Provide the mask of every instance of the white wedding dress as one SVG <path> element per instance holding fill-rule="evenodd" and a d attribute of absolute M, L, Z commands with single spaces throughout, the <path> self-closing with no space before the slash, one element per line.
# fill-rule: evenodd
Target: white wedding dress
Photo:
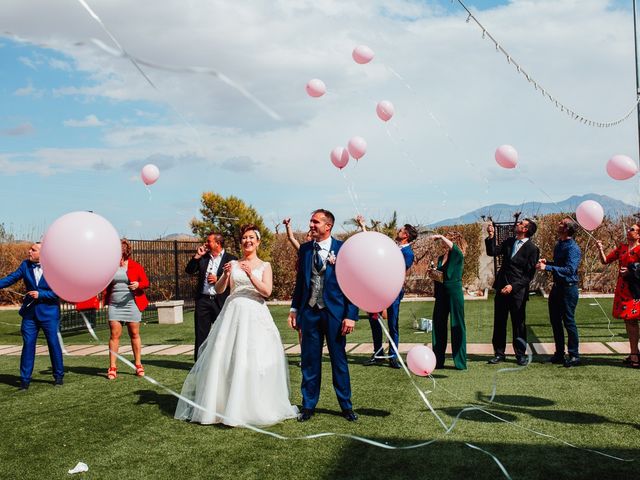
<path fill-rule="evenodd" d="M 182 395 L 204 409 L 197 408 L 180 399 L 176 409 L 175 418 L 205 424 L 223 423 L 232 426 L 247 424 L 258 426 L 268 426 L 296 416 L 299 410 L 289 402 L 289 387 L 288 368 L 280 335 L 263 297 L 256 290 L 245 273 L 233 262 L 231 270 L 231 293 L 200 350 L 197 361 L 188 375 L 182 389 Z M 252 275 L 261 278 L 265 267 L 265 263 L 252 271 Z"/>

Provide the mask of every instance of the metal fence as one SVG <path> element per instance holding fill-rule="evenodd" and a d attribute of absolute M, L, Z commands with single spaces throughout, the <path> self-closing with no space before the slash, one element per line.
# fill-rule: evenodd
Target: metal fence
<path fill-rule="evenodd" d="M 132 247 L 132 258 L 142 265 L 150 281 L 150 287 L 145 291 L 151 305 L 143 313 L 143 321 L 147 322 L 157 320 L 157 313 L 154 303 L 158 301 L 171 300 L 185 300 L 184 309 L 194 309 L 194 293 L 196 286 L 197 276 L 190 276 L 185 273 L 185 267 L 194 254 L 196 249 L 200 242 L 196 241 L 168 241 L 130 240 Z M 63 302 L 61 308 L 61 331 L 69 331 L 84 328 L 85 324 L 82 314 L 75 309 L 75 304 Z M 107 308 L 103 307 L 96 310 L 86 310 L 82 312 L 94 327 L 107 325 Z"/>
<path fill-rule="evenodd" d="M 496 245 L 500 245 L 504 240 L 515 235 L 515 222 L 511 221 L 512 222 L 500 222 L 498 223 L 494 222 L 493 224 L 495 232 Z M 501 266 L 502 262 L 502 256 L 493 256 L 494 268 L 494 277 L 497 272 Z"/>

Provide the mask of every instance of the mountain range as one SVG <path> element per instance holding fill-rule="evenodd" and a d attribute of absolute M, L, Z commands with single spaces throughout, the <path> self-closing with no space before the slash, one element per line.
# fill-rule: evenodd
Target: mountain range
<path fill-rule="evenodd" d="M 429 225 L 429 227 L 433 227 L 453 225 L 473 223 L 490 216 L 496 222 L 506 222 L 512 220 L 515 212 L 522 212 L 521 218 L 531 217 L 553 213 L 574 212 L 579 204 L 586 200 L 595 200 L 602 206 L 607 217 L 614 218 L 635 214 L 639 212 L 640 208 L 607 196 L 590 193 L 583 195 L 575 195 L 558 202 L 528 202 L 517 205 L 500 203 L 481 207 L 458 217 L 445 219 Z"/>

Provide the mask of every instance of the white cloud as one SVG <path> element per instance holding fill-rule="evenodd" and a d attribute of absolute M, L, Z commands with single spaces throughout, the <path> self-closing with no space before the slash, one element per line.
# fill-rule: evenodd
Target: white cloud
<path fill-rule="evenodd" d="M 84 119 L 80 120 L 71 119 L 63 121 L 64 126 L 71 127 L 96 127 L 103 126 L 106 124 L 98 119 L 97 115 L 91 114 L 85 117 Z"/>
<path fill-rule="evenodd" d="M 44 94 L 44 90 L 35 88 L 29 79 L 27 86 L 16 89 L 13 93 L 13 95 L 18 96 L 28 96 L 34 98 L 42 98 Z"/>
<path fill-rule="evenodd" d="M 29 135 L 35 132 L 34 126 L 30 123 L 24 123 L 17 126 L 5 129 L 0 130 L 0 136 L 18 136 Z"/>

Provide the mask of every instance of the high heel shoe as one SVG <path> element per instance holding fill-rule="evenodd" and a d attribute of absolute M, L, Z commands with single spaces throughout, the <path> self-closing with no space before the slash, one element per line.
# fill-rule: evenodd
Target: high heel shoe
<path fill-rule="evenodd" d="M 139 377 L 144 377 L 145 375 L 144 367 L 140 364 L 134 366 L 136 370 L 135 375 Z"/>
<path fill-rule="evenodd" d="M 115 367 L 109 367 L 108 370 L 107 375 L 107 379 L 110 380 L 114 380 L 116 377 L 117 379 L 117 368 Z"/>

